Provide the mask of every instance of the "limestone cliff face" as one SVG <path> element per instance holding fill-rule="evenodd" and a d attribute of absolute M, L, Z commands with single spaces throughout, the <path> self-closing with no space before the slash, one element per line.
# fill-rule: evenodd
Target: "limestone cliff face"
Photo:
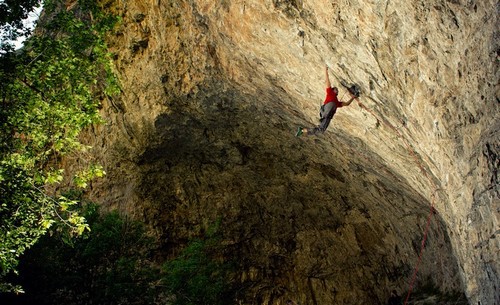
<path fill-rule="evenodd" d="M 241 304 L 283 304 L 287 298 L 305 304 L 379 304 L 385 302 L 391 289 L 407 291 L 418 257 L 431 206 L 435 208 L 414 289 L 430 283 L 445 292 L 464 292 L 471 304 L 499 304 L 499 184 L 498 169 L 500 161 L 498 79 L 499 63 L 498 4 L 491 0 L 374 1 L 278 0 L 160 0 L 156 1 L 118 0 L 107 4 L 109 10 L 122 16 L 124 21 L 110 41 L 123 90 L 121 97 L 104 102 L 103 114 L 109 123 L 94 130 L 91 141 L 108 173 L 106 180 L 94 185 L 91 196 L 109 207 L 116 207 L 147 222 L 160 238 L 165 252 L 169 254 L 191 237 L 200 235 L 208 225 L 219 219 L 228 255 L 240 263 Z M 342 80 L 362 86 L 362 97 L 352 105 L 338 110 L 327 133 L 318 138 L 294 138 L 296 127 L 316 125 L 319 105 L 324 100 L 324 63 L 331 67 L 330 76 L 334 86 Z M 346 91 L 340 87 L 340 97 L 347 99 Z"/>

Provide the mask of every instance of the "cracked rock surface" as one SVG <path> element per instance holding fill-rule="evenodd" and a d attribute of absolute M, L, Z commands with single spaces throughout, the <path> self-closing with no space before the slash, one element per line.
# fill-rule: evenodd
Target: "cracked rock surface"
<path fill-rule="evenodd" d="M 95 129 L 88 137 L 108 175 L 106 179 L 94 184 L 90 196 L 109 208 L 116 208 L 146 222 L 161 240 L 163 252 L 171 253 L 219 219 L 228 255 L 239 263 L 238 279 L 242 286 L 241 304 L 283 304 L 289 298 L 303 304 L 385 304 L 391 290 L 406 292 L 418 258 L 429 214 L 430 226 L 414 289 L 432 284 L 443 293 L 464 294 L 470 304 L 499 304 L 499 182 L 500 152 L 498 3 L 491 0 L 374 1 L 280 0 L 162 0 L 156 1 L 118 0 L 108 3 L 108 9 L 124 18 L 118 30 L 109 39 L 123 91 L 122 96 L 104 101 L 103 113 L 108 123 Z M 324 75 L 325 63 L 330 67 L 330 79 L 340 90 L 339 97 L 345 101 L 349 96 L 339 82 L 357 83 L 363 95 L 348 107 L 339 108 L 327 132 L 319 137 L 294 137 L 297 127 L 317 125 L 319 107 L 325 96 Z"/>

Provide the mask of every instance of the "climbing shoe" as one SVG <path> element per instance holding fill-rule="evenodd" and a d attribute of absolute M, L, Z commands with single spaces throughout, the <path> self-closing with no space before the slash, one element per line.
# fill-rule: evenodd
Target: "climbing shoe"
<path fill-rule="evenodd" d="M 298 127 L 298 129 L 295 135 L 296 137 L 300 137 L 303 133 L 303 129 L 302 127 Z"/>

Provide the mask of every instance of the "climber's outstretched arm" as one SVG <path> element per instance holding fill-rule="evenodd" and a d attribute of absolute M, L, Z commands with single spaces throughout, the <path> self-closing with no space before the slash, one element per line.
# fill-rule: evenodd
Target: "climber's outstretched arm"
<path fill-rule="evenodd" d="M 342 106 L 349 106 L 355 98 L 356 97 L 351 97 L 347 102 L 343 102 L 342 100 Z"/>
<path fill-rule="evenodd" d="M 331 86 L 331 82 L 330 84 L 328 69 L 329 69 L 327 65 L 325 68 L 325 84 L 326 88 L 330 88 Z"/>

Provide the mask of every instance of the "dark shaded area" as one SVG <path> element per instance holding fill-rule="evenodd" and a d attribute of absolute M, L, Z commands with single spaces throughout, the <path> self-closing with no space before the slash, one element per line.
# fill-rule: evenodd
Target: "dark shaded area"
<path fill-rule="evenodd" d="M 36 304 L 41 305 L 64 304 L 152 304 L 158 293 L 157 288 L 151 284 L 160 278 L 160 273 L 151 263 L 151 251 L 154 245 L 153 240 L 146 235 L 143 227 L 138 223 L 127 220 L 121 217 L 115 212 L 100 216 L 95 205 L 88 205 L 85 215 L 92 230 L 78 239 L 70 239 L 64 232 L 64 227 L 52 236 L 44 236 L 35 246 L 28 250 L 22 258 L 19 267 L 19 276 L 12 276 L 12 281 L 22 286 L 26 293 L 17 295 L 6 293 L 0 294 L 0 300 L 1 304 L 18 305 Z"/>
<path fill-rule="evenodd" d="M 325 300 L 315 295 L 340 281 L 354 283 L 389 283 L 405 285 L 414 268 L 413 258 L 417 258 L 429 204 L 401 177 L 386 167 L 383 161 L 358 139 L 332 133 L 309 141 L 293 137 L 294 126 L 286 126 L 288 122 L 299 121 L 292 108 L 283 113 L 278 105 L 261 109 L 251 101 L 258 98 L 275 102 L 288 99 L 284 91 L 260 91 L 258 97 L 237 88 L 220 87 L 215 83 L 202 85 L 203 91 L 167 101 L 173 111 L 158 116 L 155 122 L 156 134 L 151 138 L 150 145 L 139 157 L 141 176 L 138 190 L 147 223 L 159 233 L 163 256 L 171 255 L 194 237 L 202 235 L 208 223 L 220 218 L 222 242 L 227 245 L 226 255 L 236 261 L 241 290 L 240 297 L 248 303 L 275 302 L 296 292 L 296 287 L 310 299 Z M 432 228 L 435 238 L 428 242 L 429 252 L 453 253 L 443 220 L 436 213 Z M 418 282 L 418 286 L 430 280 L 438 286 L 443 277 L 454 277 L 455 286 L 459 286 L 456 260 L 451 254 L 442 261 L 451 272 Z M 381 305 L 387 299 L 382 290 L 371 290 L 365 287 L 361 300 Z M 337 302 L 350 302 L 338 293 Z M 408 244 L 407 240 L 413 240 L 415 245 Z M 431 265 L 432 257 L 426 257 Z"/>

